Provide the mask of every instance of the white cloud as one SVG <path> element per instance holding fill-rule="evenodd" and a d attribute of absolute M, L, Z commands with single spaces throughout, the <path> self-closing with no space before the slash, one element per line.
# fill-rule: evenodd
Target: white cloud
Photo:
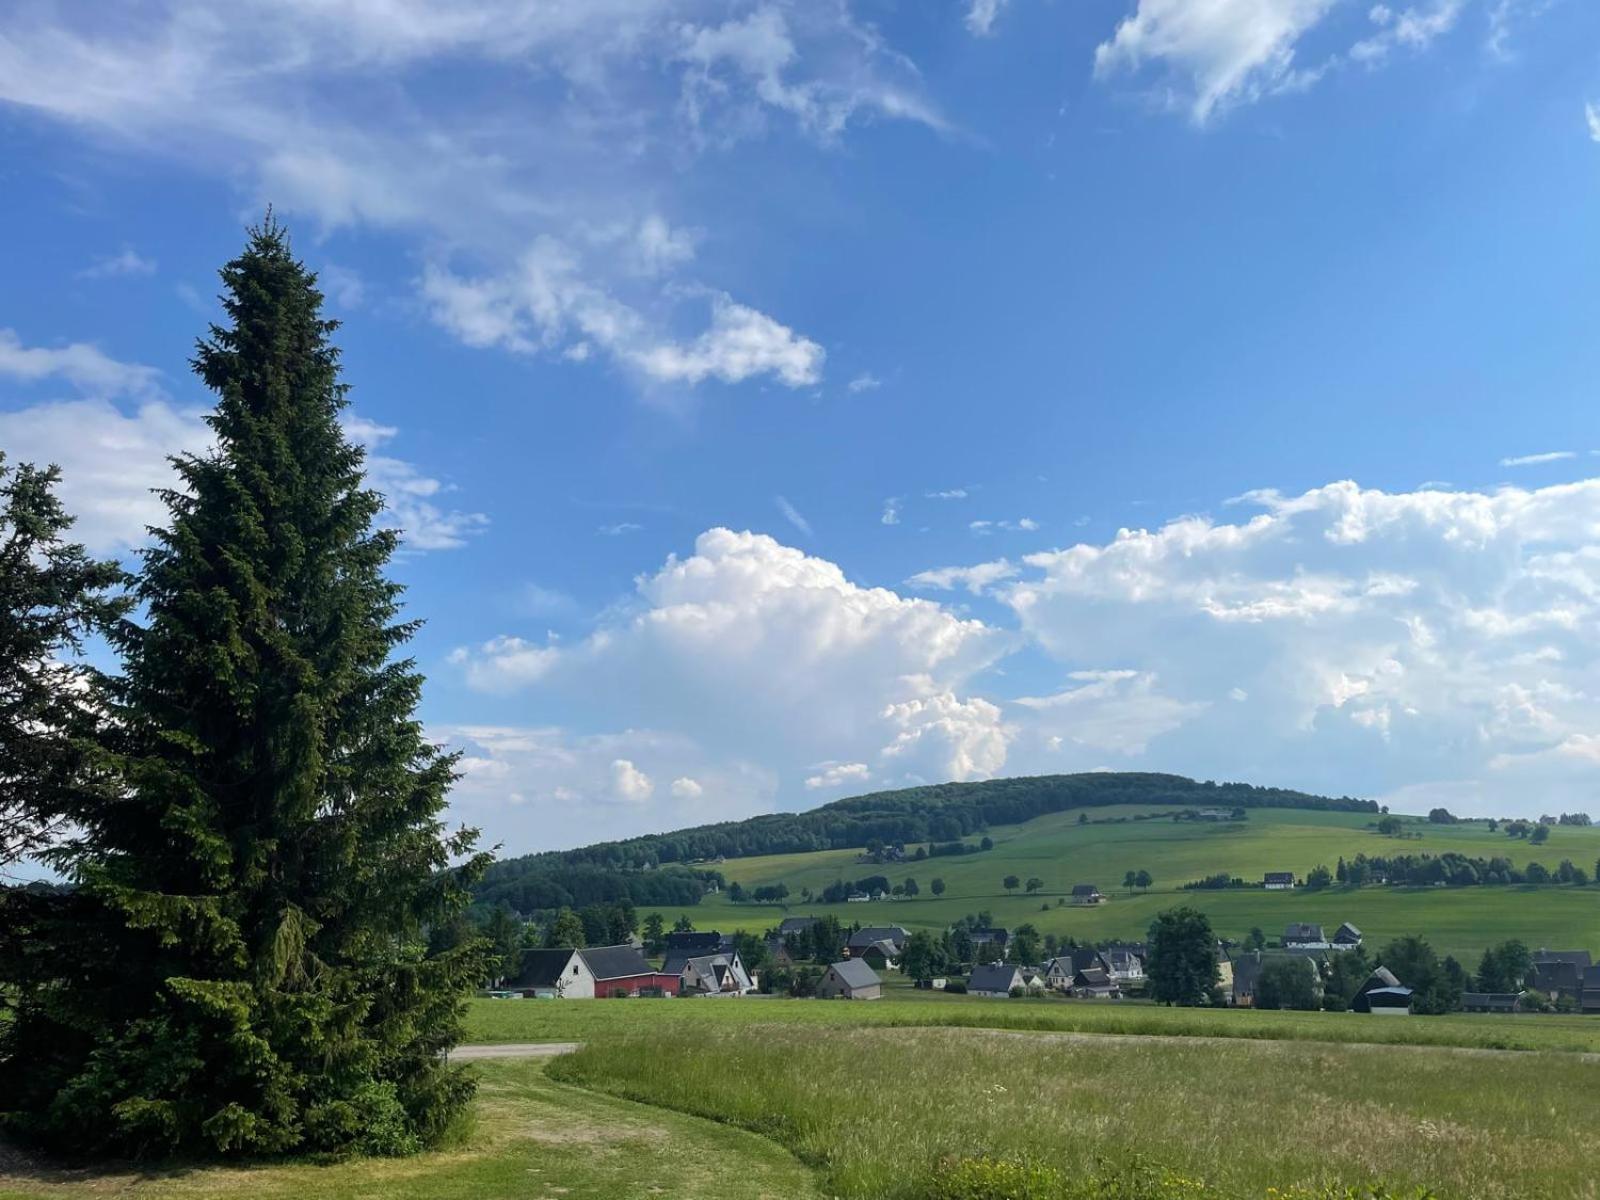
<path fill-rule="evenodd" d="M 673 797 L 681 799 L 697 799 L 704 795 L 704 788 L 698 781 L 686 776 L 675 779 L 672 783 L 670 791 Z"/>
<path fill-rule="evenodd" d="M 906 582 L 911 587 L 947 590 L 962 586 L 975 595 L 988 591 L 994 584 L 1018 576 L 1018 568 L 1006 559 L 967 567 L 949 567 L 925 570 L 910 577 Z"/>
<path fill-rule="evenodd" d="M 966 27 L 974 36 L 989 36 L 993 31 L 993 27 L 1001 11 L 1006 7 L 1008 0 L 968 0 L 968 8 L 965 18 Z"/>
<path fill-rule="evenodd" d="M 1376 4 L 1369 12 L 1370 19 L 1378 28 L 1378 32 L 1355 43 L 1348 52 L 1354 61 L 1370 65 L 1382 62 L 1395 49 L 1402 48 L 1420 52 L 1428 47 L 1432 41 L 1453 28 L 1465 5 L 1465 0 L 1433 0 L 1426 6 L 1410 6 L 1397 10 L 1383 3 Z"/>
<path fill-rule="evenodd" d="M 618 800 L 632 804 L 639 804 L 650 799 L 654 792 L 654 785 L 650 777 L 638 769 L 633 762 L 626 759 L 616 759 L 611 765 L 613 792 Z"/>
<path fill-rule="evenodd" d="M 146 276 L 154 274 L 157 268 L 156 262 L 140 255 L 130 247 L 124 247 L 118 254 L 100 258 L 79 273 L 79 278 L 92 279 L 135 276 Z"/>
<path fill-rule="evenodd" d="M 1119 24 L 1112 38 L 1096 48 L 1095 73 L 1103 78 L 1123 69 L 1137 70 L 1148 62 L 1161 62 L 1182 79 L 1192 117 L 1203 123 L 1219 109 L 1292 85 L 1295 79 L 1295 48 L 1301 37 L 1319 24 L 1334 7 L 1334 0 L 1176 0 L 1137 0 L 1137 9 Z"/>
<path fill-rule="evenodd" d="M 214 442 L 201 410 L 180 408 L 159 388 L 160 372 L 148 366 L 121 362 L 82 342 L 58 348 L 26 347 L 12 330 L 0 330 L 0 377 L 32 385 L 60 380 L 81 394 L 78 398 L 45 400 L 0 412 L 0 443 L 15 460 L 57 464 L 62 468 L 61 499 L 77 519 L 73 535 L 97 553 L 120 553 L 144 543 L 149 526 L 165 524 L 168 512 L 153 490 L 176 486 L 169 456 L 206 453 Z M 369 452 L 397 432 L 352 413 L 343 421 L 347 435 L 368 449 L 367 480 L 387 501 L 380 523 L 403 530 L 406 548 L 416 551 L 455 548 L 487 525 L 487 516 L 442 508 L 436 499 L 449 488 L 408 462 Z"/>
<path fill-rule="evenodd" d="M 900 523 L 902 501 L 896 497 L 885 499 L 880 521 L 882 525 L 892 526 Z"/>
<path fill-rule="evenodd" d="M 308 215 L 327 231 L 357 225 L 415 239 L 429 265 L 418 281 L 427 313 L 466 344 L 587 361 L 609 356 L 648 384 L 773 379 L 791 388 L 809 385 L 821 376 L 823 348 L 779 319 L 695 276 L 695 250 L 702 233 L 672 216 L 707 192 L 699 167 L 744 140 L 795 132 L 824 148 L 866 119 L 947 127 L 925 95 L 915 66 L 843 4 L 693 0 L 589 0 L 585 3 L 526 4 L 521 0 L 358 0 L 350 2 L 239 0 L 219 22 L 207 0 L 150 0 L 115 17 L 48 4 L 17 12 L 0 43 L 0 100 L 137 155 L 163 157 L 239 188 L 247 206 L 270 200 L 290 216 Z M 365 301 L 365 282 L 334 266 L 324 273 L 331 297 L 347 309 Z"/>
<path fill-rule="evenodd" d="M 1594 102 L 1585 102 L 1585 115 L 1587 130 L 1591 141 L 1600 143 L 1600 109 Z"/>
<path fill-rule="evenodd" d="M 929 499 L 948 500 L 956 500 L 968 498 L 969 492 L 964 487 L 925 493 L 925 497 Z"/>
<path fill-rule="evenodd" d="M 818 773 L 805 778 L 804 787 L 809 790 L 835 789 L 847 785 L 858 785 L 870 778 L 871 770 L 867 763 L 820 763 L 813 768 Z"/>
<path fill-rule="evenodd" d="M 983 519 L 970 521 L 968 527 L 974 533 L 985 534 L 998 530 L 1012 532 L 1032 532 L 1038 530 L 1039 526 L 1038 522 L 1030 518 L 1025 517 L 1014 520 L 995 520 Z"/>
<path fill-rule="evenodd" d="M 1205 702 L 1181 701 L 1160 693 L 1155 674 L 1130 670 L 1090 670 L 1073 672 L 1070 677 L 1080 685 L 1049 696 L 1018 698 L 1017 703 L 1037 713 L 1040 719 L 1035 729 L 1057 739 L 1053 748 L 1059 749 L 1063 741 L 1071 741 L 1093 750 L 1111 751 L 1131 756 L 1144 753 L 1151 739 L 1178 728 L 1206 710 Z"/>
<path fill-rule="evenodd" d="M 1265 491 L 1252 497 L 1266 511 L 1235 524 L 1188 516 L 1153 531 L 1123 529 L 1114 541 L 1027 556 L 1029 575 L 999 589 L 1030 639 L 1071 668 L 1092 669 L 1109 660 L 1151 682 L 1138 711 L 1178 723 L 1148 738 L 1156 762 L 1204 774 L 1272 778 L 1333 792 L 1385 793 L 1397 787 L 1466 779 L 1485 805 L 1533 805 L 1529 793 L 1517 793 L 1515 772 L 1488 771 L 1496 756 L 1544 752 L 1600 727 L 1600 552 L 1600 479 L 1534 490 L 1379 492 L 1340 482 L 1293 497 Z M 1209 703 L 1225 691 L 1232 704 Z M 1066 703 L 1088 708 L 1088 697 Z"/>
<path fill-rule="evenodd" d="M 779 495 L 774 498 L 775 503 L 783 516 L 795 529 L 809 539 L 814 536 L 814 531 L 808 520 L 799 511 L 786 497 Z"/>
<path fill-rule="evenodd" d="M 882 386 L 881 380 L 867 371 L 852 378 L 846 386 L 851 393 L 859 393 L 876 389 Z"/>
<path fill-rule="evenodd" d="M 569 714 L 685 737 L 714 761 L 753 760 L 773 769 L 789 795 L 817 772 L 815 763 L 864 763 L 886 778 L 974 778 L 1000 770 L 1010 733 L 995 705 L 961 695 L 971 677 L 1008 649 L 1008 639 L 978 621 L 959 618 L 937 604 L 851 583 L 837 566 L 756 534 L 715 529 L 701 535 L 690 558 L 669 560 L 656 574 L 641 578 L 633 604 L 615 607 L 590 638 L 570 646 L 503 637 L 454 656 L 470 684 L 482 690 L 524 692 L 532 702 Z"/>
<path fill-rule="evenodd" d="M 626 521 L 600 525 L 596 532 L 603 536 L 616 537 L 642 531 L 644 527 L 638 523 Z"/>
<path fill-rule="evenodd" d="M 1554 462 L 1573 459 L 1577 455 L 1572 451 L 1553 451 L 1499 459 L 1499 465 L 1503 467 L 1515 467 L 1546 464 Z"/>

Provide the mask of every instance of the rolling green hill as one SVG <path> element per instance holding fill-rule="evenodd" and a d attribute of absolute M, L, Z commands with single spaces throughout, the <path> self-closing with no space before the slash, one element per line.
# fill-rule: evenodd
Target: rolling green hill
<path fill-rule="evenodd" d="M 1080 810 L 1069 810 L 987 830 L 995 845 L 990 852 L 884 865 L 862 864 L 858 848 L 723 859 L 715 869 L 747 889 L 782 882 L 791 891 L 787 906 L 730 903 L 725 892 L 692 905 L 661 908 L 669 921 L 685 914 L 699 929 L 765 931 L 787 913 L 832 913 L 842 920 L 940 930 L 963 915 L 986 909 L 1000 925 L 1034 924 L 1041 932 L 1092 940 L 1141 937 L 1157 911 L 1182 902 L 1207 911 L 1221 936 L 1242 937 L 1255 925 L 1274 938 L 1291 921 L 1354 922 L 1373 943 L 1412 933 L 1427 937 L 1442 952 L 1474 961 L 1486 945 L 1515 936 L 1531 946 L 1600 948 L 1600 886 L 1332 887 L 1318 891 L 1180 891 L 1181 884 L 1220 872 L 1258 882 L 1267 871 L 1293 871 L 1299 878 L 1321 863 L 1333 868 L 1340 857 L 1458 853 L 1483 858 L 1503 856 L 1519 866 L 1537 860 L 1552 869 L 1564 858 L 1592 871 L 1600 852 L 1600 827 L 1556 827 L 1542 846 L 1489 830 L 1485 821 L 1440 825 L 1408 817 L 1403 840 L 1376 833 L 1374 813 L 1252 807 L 1244 821 L 1206 822 L 1132 818 L 1171 810 L 1171 806 L 1121 805 L 1088 809 L 1091 824 L 1080 824 Z M 800 891 L 877 874 L 899 883 L 914 877 L 921 888 L 917 898 L 826 905 L 804 902 Z M 1067 896 L 1077 883 L 1096 883 L 1111 899 L 1093 908 L 1073 906 Z M 1001 881 L 1008 875 L 1042 878 L 1046 887 L 1035 895 L 1008 894 Z M 1126 870 L 1149 870 L 1155 882 L 1148 892 L 1128 894 L 1120 885 Z M 946 883 L 944 896 L 933 898 L 929 885 L 936 876 Z"/>

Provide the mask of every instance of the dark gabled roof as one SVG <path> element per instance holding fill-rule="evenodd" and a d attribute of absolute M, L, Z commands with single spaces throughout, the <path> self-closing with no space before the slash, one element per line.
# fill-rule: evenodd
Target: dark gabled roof
<path fill-rule="evenodd" d="M 778 927 L 778 935 L 781 937 L 803 932 L 816 924 L 819 919 L 813 916 L 792 916 L 783 918 Z"/>
<path fill-rule="evenodd" d="M 1520 997 L 1518 993 L 1462 993 L 1462 1006 L 1469 1008 L 1479 1007 L 1484 1008 L 1493 1008 L 1514 1009 Z"/>
<path fill-rule="evenodd" d="M 1233 989 L 1235 996 L 1253 995 L 1255 985 L 1261 973 L 1265 961 L 1260 951 L 1242 953 L 1233 963 Z"/>
<path fill-rule="evenodd" d="M 704 932 L 672 932 L 665 935 L 665 945 L 668 951 L 681 951 L 689 953 L 705 953 L 717 951 L 724 943 L 724 935 L 714 930 Z"/>
<path fill-rule="evenodd" d="M 1090 947 L 1076 947 L 1068 953 L 1074 971 L 1097 967 L 1104 968 L 1107 964 L 1100 952 Z"/>
<path fill-rule="evenodd" d="M 654 970 L 638 949 L 629 945 L 587 948 L 579 952 L 592 974 L 600 981 L 654 974 Z"/>
<path fill-rule="evenodd" d="M 847 943 L 853 949 L 864 948 L 880 941 L 889 940 L 897 948 L 903 945 L 909 936 L 908 931 L 898 926 L 881 926 L 877 927 L 865 927 L 852 934 Z"/>
<path fill-rule="evenodd" d="M 1072 895 L 1077 896 L 1086 896 L 1099 894 L 1098 888 L 1092 883 L 1075 884 L 1072 890 Z"/>
<path fill-rule="evenodd" d="M 882 954 L 887 959 L 896 959 L 900 952 L 891 939 L 882 939 L 864 947 L 853 947 L 853 956 L 858 958 L 870 952 L 875 951 Z"/>
<path fill-rule="evenodd" d="M 1016 986 L 1020 978 L 1020 974 L 1014 966 L 998 964 L 982 964 L 974 967 L 968 983 L 969 991 L 1009 991 L 1011 987 Z"/>
<path fill-rule="evenodd" d="M 1267 872 L 1264 876 L 1264 882 L 1270 883 L 1279 882 L 1293 882 L 1294 878 L 1293 872 Z"/>
<path fill-rule="evenodd" d="M 1286 928 L 1282 939 L 1286 943 L 1291 941 L 1324 943 L 1323 930 L 1321 924 L 1297 923 L 1291 923 Z"/>
<path fill-rule="evenodd" d="M 1358 993 L 1377 989 L 1399 987 L 1400 983 L 1398 979 L 1387 967 L 1380 966 L 1375 969 L 1364 983 Z"/>
<path fill-rule="evenodd" d="M 1134 951 L 1126 948 L 1112 948 L 1101 952 L 1102 959 L 1106 961 L 1112 969 L 1125 971 L 1135 966 L 1142 967 L 1143 963 L 1142 957 Z"/>
<path fill-rule="evenodd" d="M 1545 962 L 1551 962 L 1571 964 L 1585 970 L 1592 965 L 1591 954 L 1587 950 L 1567 951 L 1552 951 L 1541 948 L 1533 953 L 1532 958 L 1535 965 Z"/>
<path fill-rule="evenodd" d="M 1107 972 L 1102 968 L 1086 968 L 1078 970 L 1074 979 L 1074 986 L 1083 987 L 1107 987 L 1112 986 L 1112 982 Z"/>
<path fill-rule="evenodd" d="M 1578 988 L 1585 972 L 1576 962 L 1546 959 L 1535 961 L 1527 977 L 1528 984 L 1543 993 L 1557 990 L 1570 991 Z"/>
<path fill-rule="evenodd" d="M 1583 981 L 1586 987 L 1600 988 L 1600 964 L 1586 968 L 1583 974 Z"/>
<path fill-rule="evenodd" d="M 1003 927 L 974 927 L 968 932 L 974 943 L 993 943 L 1004 945 L 1009 941 L 1010 934 L 1008 929 Z"/>
<path fill-rule="evenodd" d="M 571 948 L 553 949 L 532 949 L 524 951 L 517 976 L 505 985 L 510 989 L 552 987 L 562 978 L 566 968 L 575 951 Z"/>
<path fill-rule="evenodd" d="M 869 987 L 881 984 L 881 979 L 866 962 L 859 959 L 850 959 L 831 964 L 831 969 L 852 989 Z"/>
<path fill-rule="evenodd" d="M 1359 928 L 1348 922 L 1343 922 L 1335 934 L 1333 940 L 1337 943 L 1359 943 L 1363 936 Z"/>
<path fill-rule="evenodd" d="M 1383 1001 L 1402 1001 L 1409 1003 L 1413 995 L 1413 989 L 1402 986 L 1392 986 L 1372 989 L 1362 994 L 1368 1003 Z"/>

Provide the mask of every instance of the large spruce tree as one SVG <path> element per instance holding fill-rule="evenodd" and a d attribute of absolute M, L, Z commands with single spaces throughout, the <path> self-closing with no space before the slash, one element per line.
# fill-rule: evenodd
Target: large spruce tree
<path fill-rule="evenodd" d="M 145 554 L 135 591 L 144 612 L 115 635 L 125 669 L 111 684 L 115 732 L 109 754 L 124 783 L 116 798 L 83 805 L 69 863 L 80 888 L 41 920 L 26 964 L 8 971 L 17 1009 L 0 1036 L 0 1106 L 10 1127 L 79 1152 L 257 1155 L 302 1152 L 408 1152 L 433 1140 L 471 1096 L 471 1082 L 443 1059 L 458 1036 L 464 994 L 485 968 L 478 943 L 429 956 L 425 931 L 458 911 L 478 861 L 468 831 L 448 836 L 440 820 L 455 761 L 428 743 L 414 714 L 422 678 L 397 652 L 416 627 L 398 618 L 400 587 L 384 576 L 397 534 L 375 527 L 382 497 L 363 487 L 362 454 L 340 429 L 346 390 L 316 283 L 271 215 L 222 273 L 227 322 L 199 344 L 194 370 L 217 397 L 214 453 L 175 461 L 183 485 L 165 495 L 171 519 Z"/>

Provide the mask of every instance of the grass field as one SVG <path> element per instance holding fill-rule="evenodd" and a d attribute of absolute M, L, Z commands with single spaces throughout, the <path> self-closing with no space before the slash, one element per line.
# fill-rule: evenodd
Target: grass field
<path fill-rule="evenodd" d="M 1600 1053 L 1600 1017 L 1466 1014 L 1398 1019 L 1343 1013 L 1167 1008 L 1151 1004 L 1050 999 L 986 999 L 968 996 L 942 996 L 906 991 L 896 998 L 864 1003 L 758 998 L 609 1002 L 517 1001 L 475 1001 L 468 1017 L 468 1041 L 491 1043 L 570 1041 L 604 1043 L 667 1032 L 677 1035 L 746 1031 L 758 1041 L 772 1028 L 919 1027 L 977 1027 L 1028 1031 L 1453 1047 L 1526 1051 Z"/>
<path fill-rule="evenodd" d="M 1013 926 L 1030 921 L 1041 931 L 1091 940 L 1142 937 L 1155 914 L 1180 900 L 1207 911 L 1221 936 L 1242 937 L 1255 925 L 1275 937 L 1289 921 L 1354 922 L 1374 945 L 1406 934 L 1422 934 L 1440 950 L 1473 961 L 1490 944 L 1516 936 L 1531 946 L 1600 949 L 1600 887 L 1332 888 L 1319 892 L 1179 891 L 1180 884 L 1219 872 L 1257 880 L 1270 870 L 1290 870 L 1301 876 L 1320 863 L 1332 868 L 1340 856 L 1460 853 L 1554 866 L 1567 857 L 1591 873 L 1600 854 L 1600 827 L 1557 827 L 1542 847 L 1489 832 L 1483 821 L 1439 826 L 1417 818 L 1410 827 L 1421 838 L 1394 839 L 1368 829 L 1369 815 L 1280 809 L 1251 810 L 1248 821 L 1213 823 L 1156 820 L 1109 823 L 1106 819 L 1158 810 L 1125 806 L 1091 810 L 1096 824 L 1079 825 L 1074 811 L 990 831 L 996 846 L 991 852 L 880 867 L 857 864 L 857 852 L 845 850 L 727 860 L 718 869 L 747 888 L 782 881 L 791 889 L 789 913 L 831 912 L 848 921 L 941 930 L 964 914 L 987 909 L 998 923 Z M 923 891 L 916 899 L 826 906 L 799 901 L 799 890 L 877 873 L 897 882 L 914 876 Z M 730 903 L 721 895 L 686 910 L 662 910 L 669 921 L 686 914 L 697 928 L 760 932 L 776 924 L 786 911 L 773 906 Z M 1055 905 L 1075 883 L 1095 883 L 1112 899 L 1094 908 Z M 1119 885 L 1129 870 L 1149 869 L 1156 882 L 1150 893 L 1127 895 Z M 1033 896 L 1006 893 L 1001 880 L 1011 874 L 1042 879 L 1046 889 Z M 946 881 L 946 895 L 934 899 L 927 890 L 934 876 Z"/>
<path fill-rule="evenodd" d="M 1593 1064 L 1568 1056 L 1478 1056 L 1442 1050 L 1253 1043 L 1227 1047 L 1178 1041 L 1051 1039 L 988 1031 L 840 1029 L 821 1039 L 804 1027 L 772 1025 L 753 1038 L 739 1028 L 676 1029 L 649 1037 L 603 1040 L 551 1066 L 558 1078 L 763 1132 L 818 1168 L 828 1195 L 903 1200 L 932 1196 L 935 1163 L 949 1153 L 1035 1160 L 1072 1178 L 1144 1157 L 1219 1196 L 1264 1196 L 1270 1187 L 1426 1186 L 1442 1197 L 1484 1200 L 1514 1197 L 1591 1198 L 1599 1194 L 1593 1163 L 1600 1152 Z"/>
<path fill-rule="evenodd" d="M 0 1159 L 0 1200 L 46 1197 L 74 1200 L 114 1196 L 145 1200 L 308 1200 L 536 1200 L 651 1197 L 712 1198 L 716 1200 L 820 1199 L 814 1173 L 773 1142 L 727 1125 L 611 1097 L 550 1080 L 544 1062 L 495 1061 L 477 1065 L 482 1081 L 473 1126 L 455 1147 L 409 1159 L 355 1161 L 325 1166 L 305 1165 L 245 1169 L 205 1168 L 83 1172 L 19 1170 Z"/>

